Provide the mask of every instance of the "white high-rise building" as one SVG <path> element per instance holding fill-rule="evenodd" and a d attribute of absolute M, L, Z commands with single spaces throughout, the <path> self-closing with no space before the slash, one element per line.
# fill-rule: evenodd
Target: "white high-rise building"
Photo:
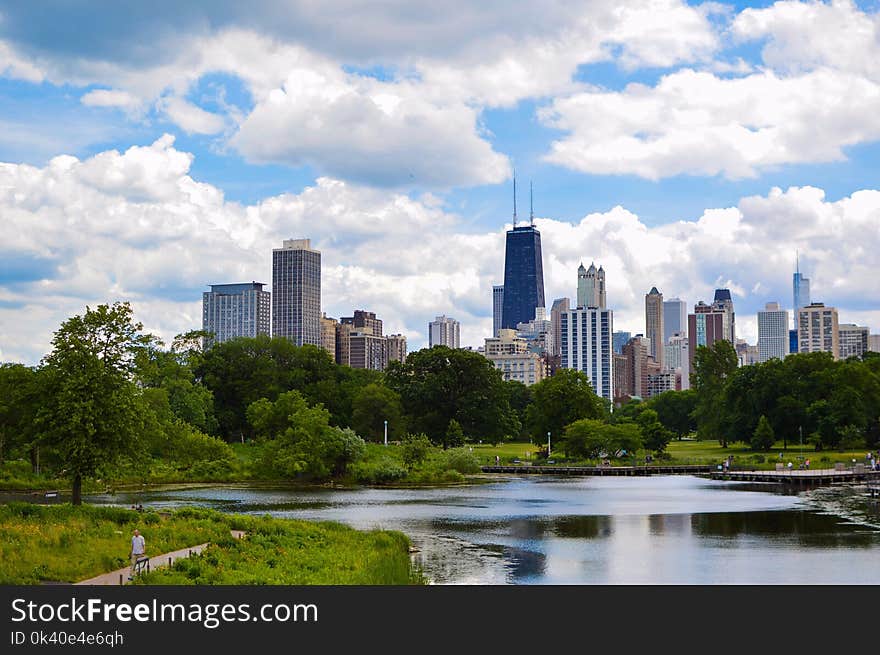
<path fill-rule="evenodd" d="M 504 285 L 493 285 L 493 336 L 497 337 L 501 328 L 502 320 L 503 303 Z"/>
<path fill-rule="evenodd" d="M 773 358 L 784 359 L 789 353 L 789 345 L 788 312 L 780 307 L 779 302 L 770 302 L 765 304 L 765 311 L 758 311 L 758 362 L 765 362 Z"/>
<path fill-rule="evenodd" d="M 613 312 L 607 309 L 593 308 L 580 308 L 561 312 L 561 367 L 583 371 L 589 379 L 596 394 L 612 402 L 614 397 L 612 334 L 613 330 Z"/>
<path fill-rule="evenodd" d="M 221 343 L 237 337 L 255 337 L 259 334 L 270 335 L 270 293 L 263 290 L 263 283 L 252 283 L 211 285 L 211 292 L 203 292 L 203 309 L 202 330 L 212 335 L 204 338 L 202 346 L 206 349 L 216 343 Z"/>
<path fill-rule="evenodd" d="M 827 352 L 832 353 L 834 359 L 839 359 L 840 355 L 839 340 L 839 323 L 837 310 L 833 307 L 827 307 L 822 303 L 813 303 L 798 310 L 798 348 L 800 353 L 821 352 Z"/>
<path fill-rule="evenodd" d="M 880 352 L 880 334 L 869 335 L 868 342 L 868 350 L 871 352 Z"/>
<path fill-rule="evenodd" d="M 680 372 L 681 385 L 681 389 L 685 390 L 690 388 L 689 381 L 690 369 L 689 347 L 688 338 L 684 332 L 677 332 L 670 336 L 668 342 L 664 347 L 664 362 L 667 371 L 671 371 Z"/>
<path fill-rule="evenodd" d="M 858 326 L 854 324 L 839 324 L 839 342 L 840 358 L 845 359 L 852 356 L 861 357 L 868 350 L 869 332 L 869 328 Z"/>
<path fill-rule="evenodd" d="M 668 344 L 672 335 L 678 333 L 685 336 L 687 332 L 687 309 L 685 301 L 678 298 L 671 298 L 673 299 L 663 301 L 663 343 Z"/>
<path fill-rule="evenodd" d="M 292 239 L 283 241 L 282 248 L 273 250 L 272 309 L 272 335 L 278 337 L 285 337 L 298 346 L 306 344 L 321 346 L 321 253 L 311 248 L 309 239 Z"/>
<path fill-rule="evenodd" d="M 460 323 L 453 318 L 442 315 L 436 317 L 434 321 L 428 324 L 429 340 L 429 347 L 440 345 L 456 348 L 460 348 Z"/>
<path fill-rule="evenodd" d="M 581 262 L 578 271 L 577 302 L 578 308 L 606 308 L 606 292 L 605 271 L 601 266 L 597 270 L 593 262 L 587 270 Z"/>

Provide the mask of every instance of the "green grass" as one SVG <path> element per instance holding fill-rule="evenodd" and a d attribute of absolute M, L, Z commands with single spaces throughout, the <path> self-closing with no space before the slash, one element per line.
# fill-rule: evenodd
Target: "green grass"
<path fill-rule="evenodd" d="M 206 542 L 212 543 L 203 556 L 183 565 L 185 572 L 154 573 L 156 584 L 335 584 L 401 584 L 420 581 L 420 576 L 411 570 L 406 536 L 395 532 L 360 532 L 340 525 L 223 514 L 215 511 L 186 508 L 168 515 L 109 507 L 57 505 L 45 506 L 21 503 L 0 506 L 0 584 L 38 584 L 45 581 L 75 582 L 127 566 L 131 532 L 137 527 L 145 537 L 148 555 L 157 555 Z M 231 539 L 230 529 L 248 530 L 248 539 L 240 543 Z"/>
<path fill-rule="evenodd" d="M 812 446 L 788 443 L 786 449 L 781 441 L 776 443 L 769 452 L 755 452 L 740 442 L 729 445 L 725 450 L 717 441 L 671 441 L 667 449 L 672 459 L 662 463 L 675 465 L 698 464 L 718 464 L 730 454 L 734 457 L 733 463 L 735 468 L 762 469 L 774 469 L 778 461 L 786 464 L 790 461 L 797 467 L 802 458 L 811 460 L 811 469 L 832 468 L 837 461 L 852 465 L 853 458 L 858 463 L 863 463 L 866 450 L 852 451 L 838 451 L 830 450 L 816 451 Z M 783 453 L 783 458 L 779 459 L 779 453 Z"/>
<path fill-rule="evenodd" d="M 718 441 L 680 441 L 674 440 L 667 448 L 670 459 L 655 459 L 653 465 L 718 465 L 729 455 L 734 456 L 734 467 L 742 469 L 774 469 L 777 462 L 791 462 L 797 467 L 802 457 L 811 460 L 811 469 L 833 468 L 835 461 L 851 464 L 853 459 L 860 463 L 864 463 L 865 450 L 853 451 L 817 451 L 810 445 L 804 445 L 802 451 L 799 444 L 789 442 L 784 450 L 781 440 L 768 452 L 756 452 L 740 441 L 723 449 Z M 533 457 L 538 447 L 533 444 L 518 442 L 509 442 L 494 446 L 485 443 L 472 446 L 482 465 L 494 464 L 496 454 L 500 457 L 502 464 L 510 464 L 517 458 L 523 463 L 544 464 Z M 566 458 L 561 451 L 554 450 L 551 457 L 557 464 L 580 465 L 598 465 L 597 460 L 578 460 Z M 646 452 L 642 449 L 636 453 L 635 462 L 643 465 Z M 632 463 L 632 459 L 613 460 L 614 465 L 627 465 Z M 781 451 L 784 455 L 781 461 L 778 456 Z"/>
<path fill-rule="evenodd" d="M 132 531 L 137 528 L 145 535 L 149 554 L 158 554 L 218 539 L 230 533 L 225 522 L 209 516 L 198 517 L 183 515 L 164 517 L 152 512 L 143 513 L 121 508 L 61 505 L 45 506 L 22 503 L 11 503 L 0 507 L 0 584 L 34 584 L 43 581 L 74 582 L 124 567 L 129 563 L 128 556 Z"/>
<path fill-rule="evenodd" d="M 403 533 L 378 530 L 363 532 L 335 523 L 318 523 L 267 518 L 238 517 L 236 527 L 246 530 L 246 536 L 240 540 L 229 537 L 212 544 L 199 555 L 177 561 L 171 569 L 160 568 L 138 577 L 138 584 L 161 585 L 244 585 L 267 584 L 302 585 L 389 585 L 420 584 L 424 582 L 421 574 L 412 567 L 409 555 L 410 542 Z"/>

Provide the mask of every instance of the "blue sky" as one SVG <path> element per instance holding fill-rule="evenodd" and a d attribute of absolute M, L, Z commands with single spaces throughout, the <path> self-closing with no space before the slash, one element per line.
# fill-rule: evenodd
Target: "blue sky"
<path fill-rule="evenodd" d="M 0 248 L 0 359 L 38 360 L 58 322 L 87 303 L 130 297 L 146 325 L 165 337 L 198 326 L 198 289 L 212 283 L 266 277 L 265 251 L 285 237 L 310 235 L 325 254 L 324 307 L 334 316 L 362 307 L 382 312 L 389 329 L 407 334 L 412 348 L 424 345 L 426 324 L 435 313 L 458 315 L 465 342 L 477 346 L 491 327 L 491 284 L 501 282 L 504 226 L 510 223 L 512 170 L 517 170 L 519 215 L 527 217 L 530 181 L 544 238 L 548 296 L 572 295 L 579 260 L 605 261 L 618 328 L 642 332 L 644 293 L 653 285 L 692 304 L 722 284 L 731 286 L 745 339 L 755 342 L 754 313 L 771 299 L 790 305 L 791 261 L 798 248 L 817 297 L 840 308 L 842 319 L 880 330 L 879 293 L 861 279 L 876 267 L 880 203 L 873 194 L 880 170 L 880 32 L 877 2 L 684 3 L 679 1 L 559 3 L 453 3 L 446 8 L 393 1 L 372 10 L 341 0 L 327 4 L 258 2 L 245 9 L 233 2 L 158 3 L 142 14 L 84 3 L 55 2 L 51 12 L 22 5 L 0 9 L 0 161 L 8 163 L 0 180 L 0 209 L 16 235 Z M 28 319 L 19 324 L 20 307 L 28 307 Z"/>

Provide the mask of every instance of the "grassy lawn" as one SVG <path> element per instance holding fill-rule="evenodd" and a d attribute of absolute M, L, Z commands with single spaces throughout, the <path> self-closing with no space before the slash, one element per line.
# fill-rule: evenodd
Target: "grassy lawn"
<path fill-rule="evenodd" d="M 663 460 L 655 459 L 654 465 L 718 465 L 729 455 L 734 456 L 733 467 L 741 469 L 774 469 L 777 462 L 782 461 L 786 464 L 790 461 L 797 467 L 801 461 L 800 457 L 811 460 L 811 469 L 824 468 L 833 468 L 835 461 L 851 464 L 853 459 L 858 463 L 864 463 L 865 450 L 840 452 L 827 450 L 816 452 L 812 446 L 804 445 L 802 451 L 799 444 L 788 443 L 786 450 L 780 440 L 770 452 L 755 452 L 743 443 L 734 443 L 723 449 L 718 441 L 676 441 L 671 441 L 667 449 L 671 459 Z M 483 465 L 495 463 L 495 455 L 499 456 L 502 464 L 509 464 L 518 459 L 525 464 L 530 460 L 527 454 L 536 452 L 537 445 L 519 442 L 510 442 L 494 446 L 487 444 L 473 445 L 474 453 Z M 561 451 L 553 451 L 551 459 L 558 463 L 596 465 L 597 461 L 571 461 L 566 459 Z M 636 453 L 636 463 L 644 464 L 645 450 Z M 631 465 L 631 461 L 614 460 L 615 465 Z M 778 456 L 781 451 L 784 455 L 781 461 Z"/>
<path fill-rule="evenodd" d="M 137 527 L 146 539 L 148 555 L 155 555 L 206 542 L 214 543 L 201 558 L 165 574 L 154 573 L 156 584 L 404 584 L 421 579 L 411 571 L 407 538 L 398 532 L 360 532 L 341 525 L 230 515 L 208 510 L 186 508 L 170 514 L 142 513 L 121 508 L 65 505 L 43 506 L 24 503 L 11 503 L 0 507 L 0 584 L 38 584 L 44 581 L 74 582 L 127 566 L 131 532 Z M 230 529 L 248 530 L 248 539 L 240 544 L 231 540 Z"/>
<path fill-rule="evenodd" d="M 212 544 L 199 555 L 177 561 L 171 569 L 160 568 L 138 577 L 137 584 L 160 585 L 244 585 L 267 584 L 302 585 L 386 585 L 419 584 L 424 582 L 420 573 L 414 570 L 410 563 L 408 538 L 403 533 L 377 530 L 362 532 L 337 523 L 320 523 L 267 518 L 237 517 L 237 527 L 246 530 L 246 536 L 239 540 L 228 536 Z"/>

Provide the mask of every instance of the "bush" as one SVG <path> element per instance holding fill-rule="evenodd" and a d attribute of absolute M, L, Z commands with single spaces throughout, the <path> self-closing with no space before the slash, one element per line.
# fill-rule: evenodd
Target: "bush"
<path fill-rule="evenodd" d="M 766 462 L 766 458 L 764 455 L 756 454 L 750 457 L 751 461 L 757 464 L 762 464 Z"/>
<path fill-rule="evenodd" d="M 466 448 L 449 449 L 444 455 L 445 461 L 445 468 L 463 474 L 472 474 L 481 472 L 479 458 Z"/>
<path fill-rule="evenodd" d="M 426 435 L 422 433 L 414 435 L 407 435 L 404 439 L 401 445 L 401 453 L 404 463 L 411 468 L 425 460 L 431 451 L 432 445 L 430 441 Z"/>
<path fill-rule="evenodd" d="M 406 468 L 398 462 L 389 457 L 383 457 L 378 460 L 359 462 L 353 464 L 349 466 L 349 472 L 356 481 L 363 484 L 380 484 L 398 481 L 406 477 L 408 472 Z"/>

